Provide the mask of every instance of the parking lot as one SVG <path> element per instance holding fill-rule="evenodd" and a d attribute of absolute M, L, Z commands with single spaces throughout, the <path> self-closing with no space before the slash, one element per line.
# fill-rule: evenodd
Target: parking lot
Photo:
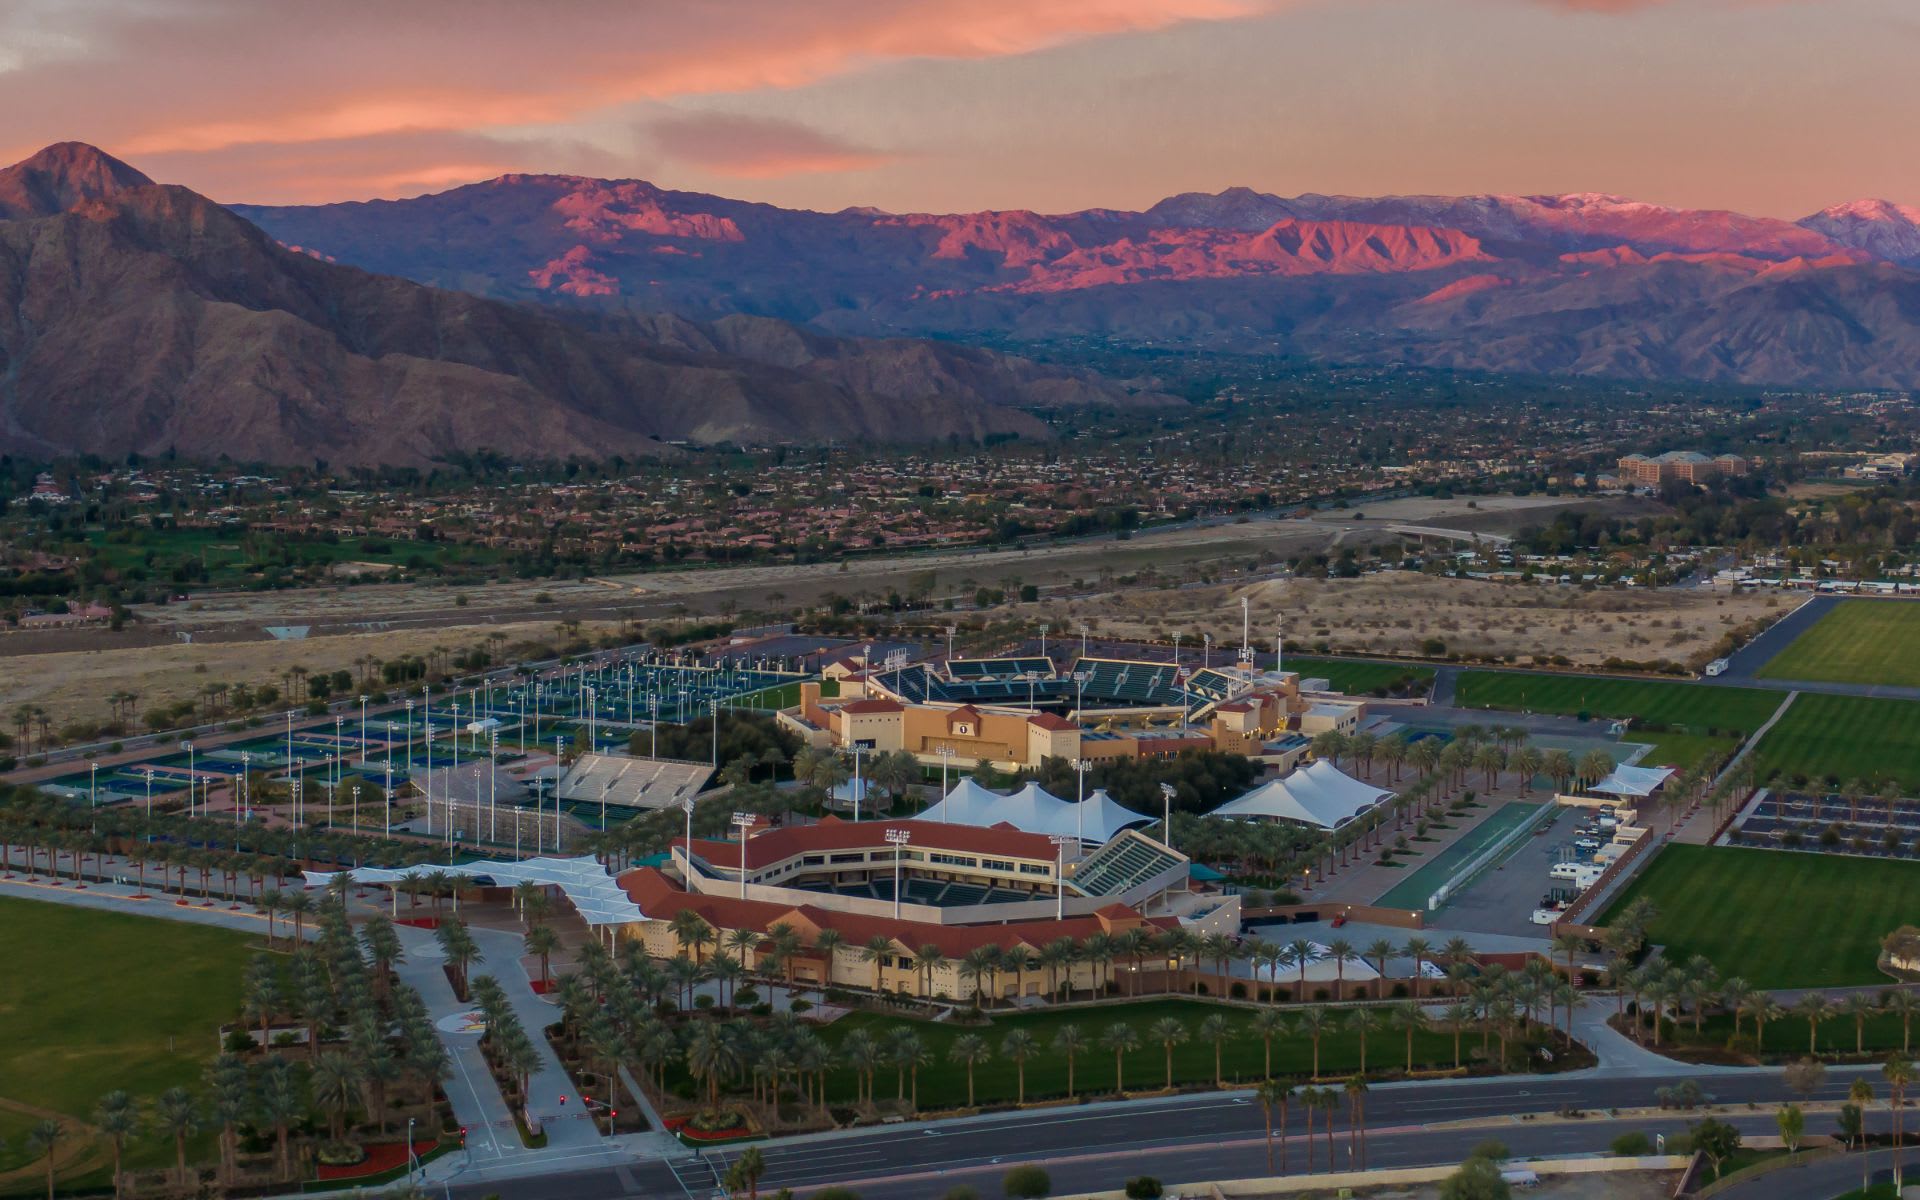
<path fill-rule="evenodd" d="M 1539 937 L 1547 936 L 1547 927 L 1533 922 L 1532 915 L 1554 888 L 1573 890 L 1573 882 L 1555 880 L 1549 874 L 1556 863 L 1567 861 L 1589 862 L 1592 855 L 1575 849 L 1576 830 L 1593 819 L 1591 810 L 1564 806 L 1539 832 L 1517 845 L 1501 863 L 1483 873 L 1470 887 L 1457 894 L 1444 908 L 1430 916 L 1429 926 L 1438 929 Z"/>

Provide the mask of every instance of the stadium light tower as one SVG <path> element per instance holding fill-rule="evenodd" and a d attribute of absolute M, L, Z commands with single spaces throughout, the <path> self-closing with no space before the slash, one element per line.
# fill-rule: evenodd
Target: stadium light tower
<path fill-rule="evenodd" d="M 942 771 L 941 800 L 943 805 L 948 792 L 948 774 L 951 762 L 955 752 L 951 745 L 943 744 L 938 748 L 937 752 L 942 761 Z M 947 812 L 942 806 L 943 822 L 947 820 Z"/>
<path fill-rule="evenodd" d="M 1047 623 L 1042 623 L 1039 625 L 1040 637 L 1040 655 L 1043 659 L 1047 656 L 1046 639 L 1051 626 Z"/>
<path fill-rule="evenodd" d="M 750 813 L 737 811 L 732 814 L 731 823 L 739 832 L 740 846 L 740 860 L 739 895 L 743 900 L 746 895 L 747 851 L 748 830 L 754 823 L 754 816 Z"/>
<path fill-rule="evenodd" d="M 94 819 L 92 815 L 97 807 L 97 773 L 98 765 L 97 761 L 89 760 L 89 767 L 90 780 L 89 787 L 89 798 L 90 820 Z"/>
<path fill-rule="evenodd" d="M 1250 598 L 1244 595 L 1240 598 L 1243 612 L 1243 635 L 1240 656 L 1241 664 L 1250 670 L 1253 664 L 1253 652 L 1250 634 Z"/>
<path fill-rule="evenodd" d="M 954 652 L 954 641 L 957 630 L 957 626 L 953 624 L 948 624 L 945 629 L 946 637 L 946 660 L 951 662 Z"/>
<path fill-rule="evenodd" d="M 1163 798 L 1163 843 L 1171 849 L 1170 821 L 1171 803 L 1176 794 L 1176 788 L 1171 784 L 1163 782 L 1158 786 Z"/>
<path fill-rule="evenodd" d="M 685 830 L 685 851 L 690 864 L 691 856 L 692 828 L 692 816 L 696 806 L 695 796 L 689 795 L 682 798 L 679 803 L 685 814 L 686 821 Z"/>
<path fill-rule="evenodd" d="M 1077 776 L 1076 833 L 1076 839 L 1083 836 L 1082 814 L 1085 800 L 1085 777 L 1093 765 L 1091 761 L 1083 758 L 1076 758 L 1071 764 Z"/>
<path fill-rule="evenodd" d="M 893 847 L 894 880 L 893 915 L 895 920 L 900 919 L 901 893 L 901 863 L 905 853 L 904 848 L 911 840 L 911 830 L 890 827 L 884 834 L 886 842 Z"/>
<path fill-rule="evenodd" d="M 1177 668 L 1180 662 L 1179 649 L 1183 634 L 1183 631 L 1177 630 L 1173 632 L 1172 637 L 1174 656 L 1174 664 Z"/>
<path fill-rule="evenodd" d="M 1055 878 L 1056 900 L 1056 920 L 1064 920 L 1064 848 L 1069 841 L 1077 840 L 1063 834 L 1051 835 L 1050 839 L 1056 847 L 1056 869 Z"/>
<path fill-rule="evenodd" d="M 1210 666 L 1211 634 L 1203 631 L 1203 670 Z"/>

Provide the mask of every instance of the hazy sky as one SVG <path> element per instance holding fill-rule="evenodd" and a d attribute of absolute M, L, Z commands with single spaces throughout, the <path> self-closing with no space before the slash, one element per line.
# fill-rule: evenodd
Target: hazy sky
<path fill-rule="evenodd" d="M 1175 192 L 1245 185 L 1272 192 L 1614 192 L 1652 201 L 1792 217 L 1866 195 L 1919 204 L 1920 2 L 1908 0 L 643 0 L 0 0 L 0 153 L 10 162 L 53 140 L 89 140 L 159 177 L 228 201 L 290 202 L 406 196 L 514 171 L 640 176 L 665 185 L 822 209 L 865 203 L 895 210 L 1138 207 Z"/>

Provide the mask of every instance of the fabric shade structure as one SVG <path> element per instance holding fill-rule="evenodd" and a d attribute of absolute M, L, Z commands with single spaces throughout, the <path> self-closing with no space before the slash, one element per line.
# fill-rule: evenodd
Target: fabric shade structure
<path fill-rule="evenodd" d="M 1209 815 L 1228 818 L 1281 820 L 1329 830 L 1339 828 L 1393 794 L 1356 780 L 1335 768 L 1330 761 L 1323 759 L 1271 781 L 1213 810 Z"/>
<path fill-rule="evenodd" d="M 1031 782 L 1013 795 L 999 795 L 970 779 L 963 779 L 941 800 L 916 818 L 924 822 L 960 824 L 986 828 L 1006 824 L 1023 832 L 1046 835 L 1075 836 L 1088 843 L 1106 843 L 1126 827 L 1149 823 L 1153 819 L 1119 805 L 1103 790 L 1097 790 L 1079 803 L 1061 800 Z"/>
<path fill-rule="evenodd" d="M 407 868 L 360 867 L 338 872 L 303 871 L 308 886 L 324 887 L 341 875 L 356 883 L 395 886 L 411 877 L 422 878 L 436 872 L 463 878 L 487 880 L 498 886 L 510 886 L 524 881 L 559 889 L 590 927 L 640 922 L 648 917 L 592 855 L 574 858 L 540 857 L 522 860 L 480 861 L 456 865 L 423 865 Z"/>
<path fill-rule="evenodd" d="M 1672 768 L 1618 765 L 1608 776 L 1592 786 L 1589 790 L 1596 793 L 1635 798 L 1643 798 L 1651 795 L 1667 782 L 1675 773 Z"/>

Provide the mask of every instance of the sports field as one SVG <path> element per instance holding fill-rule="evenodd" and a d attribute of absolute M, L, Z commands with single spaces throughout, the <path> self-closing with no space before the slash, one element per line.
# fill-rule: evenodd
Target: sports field
<path fill-rule="evenodd" d="M 1380 906 L 1411 911 L 1425 910 L 1428 898 L 1457 871 L 1488 846 L 1538 813 L 1541 805 L 1512 801 L 1488 816 L 1454 843 L 1398 883 L 1374 902 Z"/>
<path fill-rule="evenodd" d="M 1696 732 L 1712 729 L 1747 735 L 1765 723 L 1784 698 L 1779 693 L 1756 689 L 1721 687 L 1675 681 L 1622 679 L 1587 676 L 1468 670 L 1458 680 L 1457 703 L 1463 707 L 1569 715 L 1585 713 L 1598 718 L 1635 718 Z"/>
<path fill-rule="evenodd" d="M 1898 600 L 1852 599 L 1837 604 L 1758 671 L 1765 678 L 1909 686 L 1920 686 L 1920 604 Z"/>
<path fill-rule="evenodd" d="M 1857 779 L 1877 788 L 1876 780 L 1893 779 L 1911 795 L 1920 790 L 1920 702 L 1802 693 L 1780 721 L 1755 748 L 1763 775 L 1777 770 L 1790 781 L 1804 775 L 1811 785 L 1836 787 Z"/>
<path fill-rule="evenodd" d="M 1326 678 L 1334 690 L 1354 695 L 1371 694 L 1377 689 L 1388 690 L 1404 682 L 1411 683 L 1413 692 L 1418 693 L 1430 684 L 1435 673 L 1432 668 L 1409 664 L 1400 664 L 1346 659 L 1288 655 L 1284 661 L 1285 669 L 1299 672 L 1303 678 Z"/>
<path fill-rule="evenodd" d="M 21 899 L 0 897 L 0 1028 L 5 1030 L 0 1061 L 0 1099 L 52 1109 L 85 1123 L 100 1097 L 119 1087 L 146 1103 L 174 1084 L 197 1088 L 202 1070 L 218 1049 L 217 1026 L 237 1014 L 250 938 L 238 932 Z M 148 1137 L 129 1144 L 128 1165 L 170 1164 L 173 1152 L 168 1139 Z"/>
<path fill-rule="evenodd" d="M 1891 983 L 1875 966 L 1882 937 L 1900 925 L 1914 921 L 1912 897 L 1920 893 L 1920 864 L 1772 850 L 1668 844 L 1610 908 L 1600 924 L 1609 923 L 1625 906 L 1644 896 L 1657 912 L 1649 930 L 1650 942 L 1664 947 L 1667 959 L 1683 961 L 1695 954 L 1705 955 L 1726 976 L 1737 976 L 1760 988 L 1825 987 Z"/>

